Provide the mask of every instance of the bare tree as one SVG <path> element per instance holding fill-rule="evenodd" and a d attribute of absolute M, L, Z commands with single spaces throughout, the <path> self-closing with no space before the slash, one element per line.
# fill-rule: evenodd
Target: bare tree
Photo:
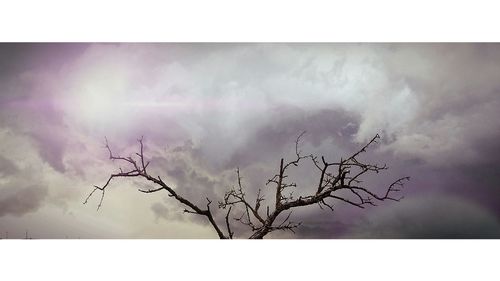
<path fill-rule="evenodd" d="M 337 162 L 328 162 L 324 156 L 319 157 L 312 154 L 303 155 L 299 148 L 300 141 L 305 132 L 302 132 L 295 141 L 295 158 L 288 162 L 281 158 L 279 168 L 276 174 L 267 180 L 266 186 L 274 187 L 274 201 L 263 213 L 260 208 L 265 198 L 261 193 L 261 189 L 258 190 L 255 201 L 248 201 L 243 187 L 239 167 L 236 171 L 237 175 L 237 186 L 226 192 L 222 200 L 218 202 L 218 208 L 226 210 L 224 231 L 215 220 L 211 207 L 212 201 L 207 197 L 205 206 L 201 207 L 182 196 L 159 176 L 153 176 L 148 173 L 147 168 L 150 162 L 145 160 L 143 138 L 139 139 L 140 151 L 134 156 L 125 157 L 114 155 L 106 138 L 105 146 L 109 153 L 109 160 L 123 162 L 131 168 L 126 172 L 120 167 L 119 172 L 110 175 L 105 184 L 101 186 L 95 186 L 83 203 L 86 204 L 92 195 L 97 191 L 102 192 L 97 209 L 101 208 L 106 189 L 114 178 L 121 177 L 141 177 L 154 184 L 155 188 L 138 190 L 144 193 L 152 193 L 163 191 L 185 206 L 184 212 L 206 217 L 220 239 L 231 239 L 235 236 L 231 226 L 231 221 L 236 221 L 250 228 L 252 232 L 250 239 L 261 239 L 269 233 L 277 230 L 294 231 L 302 223 L 290 221 L 291 213 L 297 208 L 315 204 L 322 208 L 326 207 L 333 211 L 333 204 L 338 201 L 363 209 L 367 205 L 376 206 L 376 201 L 392 200 L 397 201 L 402 200 L 402 196 L 394 197 L 395 193 L 399 192 L 409 177 L 401 177 L 388 186 L 380 196 L 363 184 L 361 177 L 369 173 L 378 173 L 389 168 L 385 165 L 370 164 L 359 160 L 359 155 L 366 152 L 369 147 L 377 142 L 381 138 L 378 134 L 352 155 Z M 297 188 L 297 184 L 289 181 L 289 170 L 301 164 L 305 161 L 312 161 L 318 173 L 317 184 L 310 195 L 294 198 L 292 190 Z M 232 217 L 231 212 L 234 208 L 240 207 L 243 211 L 240 216 Z M 278 217 L 283 217 L 278 221 Z"/>

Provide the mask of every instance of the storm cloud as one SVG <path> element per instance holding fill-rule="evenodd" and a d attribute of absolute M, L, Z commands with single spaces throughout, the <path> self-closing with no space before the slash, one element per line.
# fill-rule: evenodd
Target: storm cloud
<path fill-rule="evenodd" d="M 500 44 L 400 44 L 0 44 L 0 138 L 1 214 L 21 217 L 28 213 L 35 218 L 51 216 L 62 230 L 70 212 L 73 220 L 96 226 L 88 236 L 115 235 L 119 233 L 131 237 L 149 237 L 163 233 L 159 228 L 167 224 L 176 224 L 180 231 L 211 231 L 205 220 L 182 213 L 183 208 L 163 194 L 138 194 L 137 188 L 152 187 L 141 181 L 118 180 L 107 192 L 102 209 L 96 214 L 92 199 L 86 206 L 81 204 L 94 184 L 103 182 L 120 167 L 109 161 L 102 143 L 106 136 L 116 154 L 131 155 L 137 151 L 137 138 L 145 136 L 146 157 L 151 161 L 150 171 L 166 180 L 185 196 L 203 205 L 208 197 L 216 203 L 236 182 L 235 169 L 240 168 L 245 189 L 251 198 L 260 188 L 266 197 L 265 205 L 272 204 L 272 189 L 264 183 L 278 170 L 280 157 L 294 158 L 295 138 L 303 131 L 307 131 L 299 144 L 302 152 L 323 155 L 332 162 L 356 150 L 378 132 L 382 141 L 363 156 L 366 161 L 389 164 L 390 170 L 366 181 L 377 191 L 401 176 L 412 176 L 401 202 L 387 202 L 361 211 L 337 202 L 333 213 L 314 206 L 294 213 L 291 219 L 304 222 L 297 234 L 279 233 L 274 237 L 335 238 L 339 237 L 400 238 L 498 238 L 500 163 L 499 145 L 500 133 Z M 306 165 L 293 170 L 291 177 L 299 183 L 298 194 L 308 194 L 316 180 L 314 168 Z M 2 228 L 15 227 L 13 222 L 0 219 Z M 218 221 L 224 221 L 223 213 L 213 206 Z M 183 234 L 170 230 L 167 235 L 181 238 Z M 457 217 L 464 217 L 463 225 L 458 226 Z M 437 222 L 432 212 L 443 214 Z M 242 226 L 235 231 L 247 235 Z M 440 194 L 438 200 L 430 194 Z"/>
<path fill-rule="evenodd" d="M 38 186 L 15 186 L 11 188 L 6 188 L 2 187 L 2 193 L 0 199 L 0 217 L 7 215 L 21 216 L 27 213 L 36 211 L 41 205 L 47 194 L 47 188 Z"/>
<path fill-rule="evenodd" d="M 410 199 L 404 204 L 395 205 L 392 207 L 381 210 L 376 210 L 356 226 L 351 229 L 345 237 L 348 238 L 383 238 L 396 239 L 400 238 L 413 239 L 444 239 L 491 238 L 497 238 L 500 234 L 500 222 L 497 216 L 478 205 L 467 201 L 469 200 L 454 197 L 449 195 L 445 196 L 433 194 L 427 197 Z"/>

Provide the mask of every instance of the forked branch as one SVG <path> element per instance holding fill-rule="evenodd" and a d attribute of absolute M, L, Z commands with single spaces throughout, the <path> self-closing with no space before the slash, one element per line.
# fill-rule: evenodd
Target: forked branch
<path fill-rule="evenodd" d="M 402 200 L 403 196 L 394 196 L 403 189 L 404 182 L 409 180 L 409 177 L 399 178 L 387 187 L 382 195 L 379 195 L 363 184 L 362 177 L 370 173 L 378 173 L 389 168 L 385 165 L 380 165 L 363 162 L 358 157 L 381 138 L 378 134 L 357 151 L 347 158 L 336 162 L 328 162 L 324 156 L 319 157 L 312 154 L 303 155 L 300 149 L 300 140 L 306 132 L 302 132 L 295 141 L 295 157 L 287 163 L 282 157 L 277 173 L 267 180 L 266 186 L 274 187 L 274 202 L 267 205 L 264 215 L 260 210 L 265 199 L 259 188 L 254 202 L 249 200 L 243 186 L 239 168 L 236 170 L 237 178 L 237 186 L 228 190 L 217 206 L 221 209 L 227 209 L 225 217 L 225 226 L 227 234 L 223 233 L 215 220 L 210 208 L 212 202 L 208 197 L 206 207 L 201 208 L 179 194 L 158 176 L 154 177 L 147 172 L 148 162 L 144 156 L 144 149 L 143 138 L 138 140 L 140 147 L 139 152 L 134 155 L 139 158 L 117 156 L 113 154 L 107 139 L 105 145 L 111 160 L 127 164 L 129 170 L 125 171 L 120 167 L 120 172 L 111 174 L 103 186 L 95 186 L 83 203 L 86 204 L 91 196 L 97 191 L 101 192 L 98 209 L 102 206 L 106 189 L 114 178 L 121 177 L 141 177 L 155 184 L 156 188 L 138 190 L 144 193 L 153 193 L 165 190 L 171 198 L 172 197 L 187 208 L 183 212 L 205 216 L 221 239 L 232 239 L 234 235 L 231 225 L 232 219 L 250 228 L 252 232 L 249 238 L 259 239 L 276 230 L 293 231 L 303 223 L 301 222 L 292 222 L 291 217 L 295 208 L 316 204 L 321 208 L 326 207 L 333 212 L 335 204 L 340 202 L 360 208 L 364 208 L 368 205 L 376 206 L 376 202 L 389 200 L 396 201 Z M 313 187 L 311 194 L 294 198 L 293 191 L 297 188 L 297 184 L 289 181 L 289 173 L 291 169 L 300 165 L 304 161 L 312 161 L 318 172 L 318 181 L 317 186 Z M 240 214 L 231 218 L 231 211 L 239 209 Z"/>
<path fill-rule="evenodd" d="M 153 183 L 158 187 L 154 189 L 142 190 L 144 189 L 139 189 L 140 192 L 147 193 L 153 193 L 164 190 L 168 193 L 169 197 L 172 197 L 185 206 L 186 206 L 185 212 L 205 216 L 218 234 L 219 238 L 224 239 L 229 238 L 225 236 L 216 223 L 211 212 L 210 207 L 211 201 L 207 198 L 208 203 L 207 203 L 206 208 L 201 208 L 185 198 L 181 196 L 171 187 L 162 180 L 160 176 L 154 177 L 147 172 L 147 168 L 149 164 L 149 161 L 145 161 L 143 140 L 142 136 L 138 141 L 140 145 L 140 152 L 136 154 L 138 161 L 134 160 L 132 156 L 127 157 L 115 156 L 112 152 L 107 139 L 105 139 L 105 146 L 109 153 L 109 158 L 113 161 L 117 160 L 129 165 L 130 171 L 124 172 L 120 167 L 120 172 L 111 175 L 103 186 L 95 186 L 92 192 L 87 197 L 84 202 L 85 205 L 91 196 L 97 191 L 101 191 L 101 195 L 98 207 L 98 211 L 102 204 L 106 189 L 114 178 L 123 177 L 141 177 Z"/>

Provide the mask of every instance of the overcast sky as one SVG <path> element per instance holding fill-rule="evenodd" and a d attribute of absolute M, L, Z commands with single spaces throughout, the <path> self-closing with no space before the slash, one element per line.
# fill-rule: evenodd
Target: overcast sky
<path fill-rule="evenodd" d="M 150 172 L 172 184 L 179 193 L 196 202 L 211 198 L 215 203 L 235 182 L 235 168 L 240 168 L 247 193 L 254 194 L 258 188 L 271 192 L 264 184 L 279 168 L 279 158 L 293 158 L 295 137 L 306 130 L 301 149 L 335 161 L 354 151 L 379 132 L 382 142 L 365 154 L 363 159 L 389 165 L 389 171 L 367 179 L 366 184 L 377 190 L 402 176 L 410 176 L 402 202 L 388 202 L 362 210 L 335 201 L 335 212 L 312 206 L 294 212 L 291 220 L 304 222 L 296 233 L 277 232 L 269 237 L 283 238 L 500 238 L 500 45 L 496 44 L 3 44 L 0 49 L 0 237 L 25 237 L 25 230 L 34 238 L 215 238 L 216 234 L 204 220 L 182 213 L 183 208 L 163 193 L 145 194 L 136 191 L 149 185 L 139 179 L 116 180 L 106 193 L 101 209 L 96 212 L 99 196 L 92 197 L 87 205 L 82 204 L 94 184 L 101 185 L 120 166 L 109 161 L 103 142 L 106 136 L 113 150 L 127 156 L 137 150 L 137 137 L 144 136 L 146 157 L 151 160 Z M 292 171 L 299 184 L 298 194 L 307 194 L 317 176 L 311 167 L 305 166 Z M 235 228 L 237 235 L 248 236 L 248 230 L 241 226 Z M 223 219 L 223 213 L 216 212 L 218 219 Z"/>

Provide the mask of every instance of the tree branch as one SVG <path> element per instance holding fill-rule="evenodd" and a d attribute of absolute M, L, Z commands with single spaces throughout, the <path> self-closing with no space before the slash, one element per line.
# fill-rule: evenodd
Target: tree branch
<path fill-rule="evenodd" d="M 120 172 L 111 174 L 103 186 L 95 186 L 83 203 L 86 204 L 95 192 L 100 191 L 101 193 L 98 210 L 102 205 L 106 189 L 115 177 L 140 177 L 154 184 L 157 188 L 139 189 L 141 193 L 152 193 L 163 191 L 186 207 L 183 212 L 204 216 L 221 239 L 232 239 L 234 234 L 231 228 L 230 218 L 233 207 L 240 206 L 242 211 L 241 215 L 232 219 L 247 226 L 252 230 L 252 234 L 249 238 L 262 238 L 271 232 L 276 230 L 293 231 L 303 222 L 291 222 L 290 218 L 295 208 L 316 204 L 321 208 L 326 205 L 333 212 L 335 202 L 342 202 L 362 209 L 367 205 L 376 206 L 375 201 L 401 201 L 402 196 L 395 197 L 394 194 L 400 192 L 409 177 L 402 177 L 390 184 L 380 196 L 362 184 L 362 176 L 371 173 L 378 173 L 389 168 L 385 165 L 380 165 L 363 162 L 357 158 L 379 140 L 380 136 L 376 135 L 367 143 L 349 157 L 338 162 L 328 162 L 324 156 L 303 155 L 299 148 L 301 139 L 306 132 L 302 132 L 295 141 L 295 158 L 288 162 L 281 158 L 278 173 L 268 179 L 266 185 L 272 184 L 275 188 L 275 202 L 272 210 L 267 206 L 265 216 L 259 213 L 260 205 L 264 199 L 259 188 L 255 201 L 248 201 L 243 186 L 239 168 L 236 169 L 237 179 L 237 187 L 232 188 L 224 194 L 223 200 L 218 202 L 218 207 L 222 209 L 228 208 L 225 217 L 226 236 L 221 230 L 214 218 L 210 208 L 212 201 L 207 197 L 206 208 L 201 208 L 179 194 L 158 176 L 154 177 L 146 171 L 150 161 L 145 161 L 143 136 L 139 140 L 139 152 L 135 154 L 138 158 L 115 156 L 105 138 L 105 147 L 108 151 L 110 160 L 121 162 L 128 165 L 130 170 L 125 173 L 121 167 Z M 312 188 L 315 193 L 305 196 L 293 197 L 293 191 L 298 185 L 288 181 L 288 174 L 291 169 L 300 165 L 304 159 L 310 159 L 319 172 L 317 185 Z M 276 219 L 289 210 L 281 223 L 276 223 Z M 338 191 L 347 190 L 351 196 L 343 195 Z M 287 195 L 283 195 L 286 189 L 292 190 Z"/>
<path fill-rule="evenodd" d="M 139 162 L 141 163 L 141 167 L 137 166 L 137 161 L 130 157 L 115 156 L 110 147 L 107 138 L 105 138 L 105 147 L 109 153 L 109 158 L 113 161 L 117 160 L 127 163 L 131 166 L 131 170 L 127 172 L 123 172 L 121 168 L 119 173 L 113 174 L 109 177 L 105 184 L 101 187 L 95 185 L 92 192 L 87 197 L 83 203 L 87 204 L 89 199 L 97 190 L 101 190 L 101 197 L 98 206 L 98 211 L 102 205 L 106 189 L 114 178 L 121 177 L 141 177 L 155 184 L 160 187 L 155 189 L 143 190 L 139 189 L 140 192 L 147 193 L 153 193 L 161 190 L 165 190 L 168 193 L 169 197 L 172 197 L 182 204 L 190 208 L 184 211 L 206 217 L 221 239 L 225 239 L 227 238 L 222 232 L 215 221 L 209 207 L 211 202 L 207 197 L 208 203 L 206 209 L 203 209 L 178 194 L 167 184 L 159 177 L 154 177 L 149 174 L 146 169 L 150 162 L 145 162 L 143 151 L 144 151 L 143 138 L 139 139 L 138 141 L 140 145 L 140 153 L 135 153 L 139 158 Z"/>

